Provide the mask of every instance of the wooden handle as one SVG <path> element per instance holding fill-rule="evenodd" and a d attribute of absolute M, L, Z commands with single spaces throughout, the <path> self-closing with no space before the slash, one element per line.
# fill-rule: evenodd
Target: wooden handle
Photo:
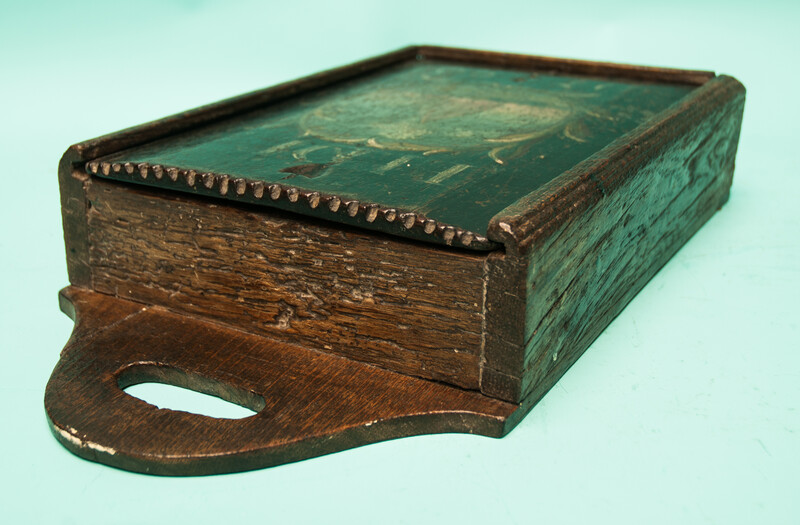
<path fill-rule="evenodd" d="M 75 329 L 46 388 L 45 405 L 54 435 L 68 449 L 79 456 L 129 470 L 162 475 L 208 474 L 254 469 L 303 459 L 386 439 L 426 433 L 465 432 L 501 437 L 517 419 L 518 406 L 446 385 L 415 378 L 234 330 L 220 325 L 70 286 L 61 292 L 62 308 L 76 320 Z M 257 415 L 241 419 L 223 419 L 158 408 L 123 392 L 124 387 L 145 381 L 157 381 L 202 391 L 256 410 Z"/>

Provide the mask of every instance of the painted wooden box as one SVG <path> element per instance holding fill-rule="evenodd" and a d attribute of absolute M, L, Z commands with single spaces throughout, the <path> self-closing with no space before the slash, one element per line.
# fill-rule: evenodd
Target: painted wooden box
<path fill-rule="evenodd" d="M 413 47 L 222 102 L 72 146 L 63 157 L 59 171 L 70 286 L 60 293 L 62 308 L 76 320 L 76 328 L 47 387 L 45 405 L 55 436 L 75 454 L 122 468 L 160 474 L 196 474 L 251 469 L 300 459 L 380 440 L 422 433 L 457 431 L 503 436 L 524 416 L 680 246 L 726 201 L 731 183 L 744 102 L 744 88 L 735 79 L 706 72 L 639 67 L 423 46 Z M 122 392 L 125 386 L 144 381 L 161 381 L 210 393 L 254 409 L 258 414 L 243 420 L 226 420 L 157 408 Z"/>

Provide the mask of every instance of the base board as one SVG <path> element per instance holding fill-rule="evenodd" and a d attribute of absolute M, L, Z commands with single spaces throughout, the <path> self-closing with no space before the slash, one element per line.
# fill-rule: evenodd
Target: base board
<path fill-rule="evenodd" d="M 159 475 L 200 475 L 256 469 L 318 456 L 374 442 L 421 434 L 459 432 L 501 437 L 521 418 L 515 416 L 519 406 L 444 384 L 403 375 L 333 355 L 324 354 L 183 315 L 75 287 L 61 290 L 62 309 L 76 320 L 75 329 L 46 388 L 45 407 L 55 438 L 76 455 L 123 469 Z M 256 415 L 243 419 L 227 420 L 155 407 L 124 392 L 122 388 L 142 382 L 164 382 L 214 395 L 258 411 Z"/>

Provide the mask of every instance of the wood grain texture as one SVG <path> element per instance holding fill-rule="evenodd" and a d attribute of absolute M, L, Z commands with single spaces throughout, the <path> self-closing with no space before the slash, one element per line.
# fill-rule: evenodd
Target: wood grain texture
<path fill-rule="evenodd" d="M 64 237 L 67 248 L 67 263 L 70 282 L 75 285 L 90 286 L 91 278 L 91 269 L 88 263 L 88 247 L 86 219 L 87 203 L 80 183 L 86 179 L 85 168 L 86 163 L 101 156 L 161 139 L 235 117 L 300 93 L 306 93 L 382 69 L 415 58 L 417 51 L 416 45 L 311 75 L 275 86 L 232 97 L 227 99 L 75 144 L 69 147 L 60 160 L 58 169 Z"/>
<path fill-rule="evenodd" d="M 517 406 L 453 387 L 400 374 L 202 321 L 157 307 L 148 307 L 75 287 L 64 289 L 62 305 L 71 303 L 77 316 L 75 331 L 46 388 L 45 405 L 53 433 L 63 445 L 79 456 L 129 470 L 161 475 L 194 475 L 247 470 L 303 459 L 382 440 L 425 433 L 464 432 L 501 437 L 518 418 L 513 418 Z M 257 415 L 237 420 L 221 419 L 158 408 L 125 393 L 122 389 L 132 384 L 152 381 L 169 383 L 196 389 L 257 410 Z M 85 321 L 102 318 L 109 324 L 100 327 Z"/>
<path fill-rule="evenodd" d="M 487 255 L 486 268 L 486 298 L 483 357 L 481 371 L 481 390 L 484 394 L 506 400 L 517 402 L 521 399 L 521 371 L 523 366 L 524 330 L 527 293 L 525 283 L 525 261 L 516 255 L 497 251 Z"/>
<path fill-rule="evenodd" d="M 529 267 L 528 285 L 531 290 L 527 311 L 525 359 L 523 374 L 523 396 L 539 388 L 541 394 L 579 357 L 582 352 L 666 262 L 727 200 L 732 178 L 744 97 L 736 97 L 703 118 L 653 158 L 637 168 L 635 176 L 618 186 L 613 183 L 614 172 L 608 173 L 601 181 L 610 181 L 603 203 L 571 221 L 536 247 L 536 264 Z"/>
<path fill-rule="evenodd" d="M 77 286 L 62 293 L 62 309 L 77 313 L 77 326 L 47 388 L 46 405 L 56 438 L 78 455 L 131 470 L 165 474 L 196 474 L 250 469 L 292 461 L 379 440 L 421 433 L 457 431 L 499 436 L 508 431 L 545 394 L 664 263 L 725 202 L 730 187 L 744 101 L 744 89 L 736 80 L 708 72 L 639 67 L 426 46 L 416 46 L 71 146 L 61 161 L 59 176 L 70 282 Z M 700 87 L 648 120 L 588 157 L 576 154 L 546 182 L 490 218 L 485 238 L 439 224 L 430 218 L 320 192 L 161 165 L 146 166 L 145 175 L 202 189 L 193 193 L 300 203 L 319 214 L 311 218 L 242 203 L 223 203 L 201 195 L 177 196 L 168 189 L 136 187 L 145 177 L 134 164 L 104 161 L 103 157 L 189 132 L 201 137 L 216 122 L 238 125 L 254 112 L 286 99 L 315 92 L 420 59 L 553 73 Z M 208 392 L 259 411 L 251 419 L 231 421 L 160 410 L 123 393 L 120 388 L 141 381 L 162 381 Z M 494 251 L 474 252 L 412 241 L 325 222 L 327 210 L 369 223 L 380 220 L 441 237 L 452 245 Z M 300 178 L 317 175 L 326 163 L 312 162 L 285 171 Z M 468 173 L 463 163 L 432 175 L 434 183 Z M 482 186 L 469 204 L 481 205 L 492 188 Z M 99 180 L 110 173 L 118 173 L 127 183 Z M 581 138 L 565 128 L 564 138 L 581 144 Z M 519 173 L 536 172 L 534 164 L 521 164 Z"/>
<path fill-rule="evenodd" d="M 60 160 L 58 168 L 58 177 L 61 205 L 63 234 L 66 248 L 66 257 L 68 274 L 70 283 L 80 286 L 91 287 L 91 269 L 89 264 L 88 241 L 88 227 L 86 214 L 88 209 L 88 203 L 84 186 L 90 177 L 82 171 L 75 170 L 74 166 L 84 160 L 74 145 L 66 151 Z"/>
<path fill-rule="evenodd" d="M 627 180 L 637 176 L 638 168 L 649 162 L 684 134 L 690 132 L 711 114 L 718 111 L 732 100 L 744 98 L 744 87 L 732 77 L 720 76 L 711 80 L 678 102 L 589 158 L 576 165 L 534 192 L 524 196 L 493 217 L 490 222 L 489 234 L 492 239 L 503 244 L 514 253 L 528 254 L 531 246 L 540 239 L 548 236 L 570 220 L 594 205 Z"/>
<path fill-rule="evenodd" d="M 406 374 L 443 381 L 466 388 L 478 389 L 484 295 L 483 270 L 484 257 L 342 228 L 270 210 L 222 205 L 204 199 L 151 192 L 137 187 L 95 179 L 88 187 L 90 259 L 94 290 L 207 318 L 251 332 L 363 361 Z"/>
<path fill-rule="evenodd" d="M 507 359 L 522 357 L 523 366 L 515 376 L 522 379 L 518 398 L 503 396 L 516 402 L 528 396 L 541 397 L 583 352 L 644 285 L 726 200 L 731 183 L 745 92 L 734 79 L 722 78 L 710 82 L 690 99 L 664 115 L 661 120 L 589 162 L 564 175 L 561 186 L 530 199 L 519 207 L 524 213 L 500 217 L 512 251 L 520 253 L 520 265 L 527 268 L 526 320 L 516 328 L 524 327 L 525 344 L 521 348 L 497 350 Z"/>

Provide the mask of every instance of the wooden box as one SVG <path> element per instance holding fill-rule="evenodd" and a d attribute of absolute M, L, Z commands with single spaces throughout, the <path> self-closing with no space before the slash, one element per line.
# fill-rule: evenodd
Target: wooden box
<path fill-rule="evenodd" d="M 76 320 L 76 328 L 46 389 L 46 408 L 55 436 L 75 454 L 122 468 L 160 474 L 195 474 L 241 470 L 279 464 L 380 440 L 423 433 L 458 431 L 502 437 L 546 393 L 650 278 L 727 199 L 731 183 L 745 94 L 737 80 L 707 72 L 639 67 L 423 46 L 413 47 L 222 102 L 72 146 L 60 161 L 59 174 L 70 286 L 61 292 L 61 307 Z M 122 392 L 127 385 L 157 380 L 210 393 L 254 409 L 259 414 L 242 420 L 226 420 L 157 408 Z"/>

